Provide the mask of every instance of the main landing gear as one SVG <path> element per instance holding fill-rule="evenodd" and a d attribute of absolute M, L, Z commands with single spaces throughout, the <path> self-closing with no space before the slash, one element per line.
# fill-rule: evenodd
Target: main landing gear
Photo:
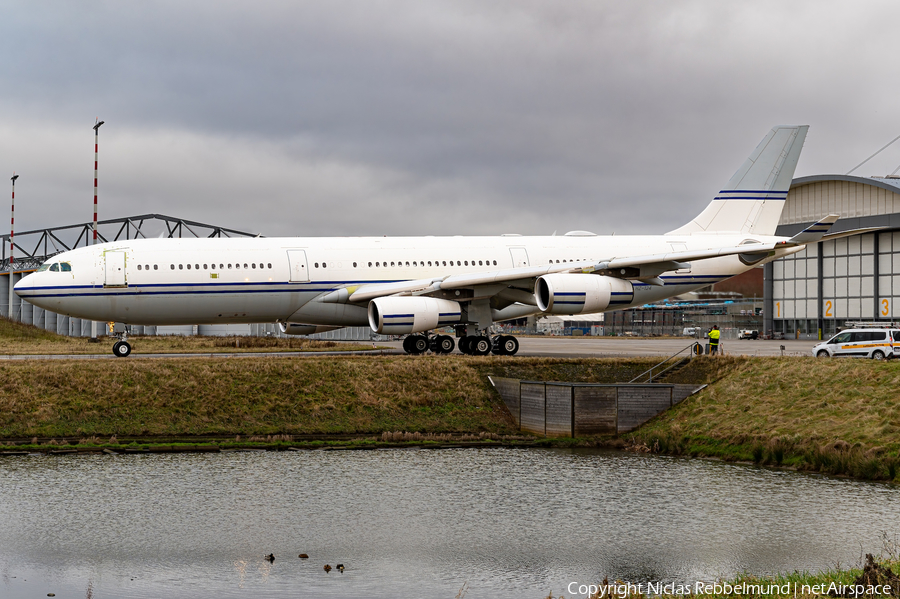
<path fill-rule="evenodd" d="M 403 342 L 403 348 L 406 353 L 415 355 L 424 353 L 429 350 L 436 354 L 448 354 L 453 352 L 456 344 L 452 337 L 445 335 L 428 336 L 420 334 L 414 334 L 406 337 Z"/>
<path fill-rule="evenodd" d="M 461 352 L 468 355 L 484 356 L 492 353 L 495 355 L 515 355 L 519 349 L 519 342 L 515 337 L 507 335 L 496 336 L 492 338 L 485 335 L 475 335 L 473 336 L 465 336 L 460 339 L 459 344 Z"/>
<path fill-rule="evenodd" d="M 507 335 L 496 336 L 492 338 L 486 335 L 467 335 L 461 337 L 458 343 L 460 351 L 465 355 L 482 356 L 491 354 L 498 355 L 515 355 L 519 348 L 519 342 L 515 337 Z M 422 354 L 429 350 L 436 354 L 448 354 L 453 352 L 456 344 L 451 336 L 443 335 L 429 336 L 422 334 L 414 334 L 406 337 L 403 342 L 403 348 L 406 353 L 414 355 Z"/>

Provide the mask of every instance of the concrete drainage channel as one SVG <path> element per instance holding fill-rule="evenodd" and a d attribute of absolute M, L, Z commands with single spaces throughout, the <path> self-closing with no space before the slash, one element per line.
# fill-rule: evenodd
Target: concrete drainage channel
<path fill-rule="evenodd" d="M 614 435 L 630 431 L 702 389 L 707 385 L 646 383 L 642 384 L 617 383 L 606 384 L 528 381 L 496 377 L 489 377 L 521 431 L 547 437 L 581 437 L 595 435 Z"/>

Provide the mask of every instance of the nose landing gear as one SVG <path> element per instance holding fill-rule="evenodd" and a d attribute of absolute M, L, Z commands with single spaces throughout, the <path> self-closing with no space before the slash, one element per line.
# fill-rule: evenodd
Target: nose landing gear
<path fill-rule="evenodd" d="M 113 352 L 115 356 L 120 357 L 125 357 L 129 356 L 132 350 L 131 345 L 126 341 L 117 341 L 113 346 Z"/>
<path fill-rule="evenodd" d="M 132 351 L 132 347 L 127 340 L 127 327 L 120 332 L 114 334 L 118 340 L 114 344 L 112 349 L 113 353 L 116 357 L 128 357 Z M 114 323 L 108 323 L 110 333 L 113 333 L 114 329 Z"/>

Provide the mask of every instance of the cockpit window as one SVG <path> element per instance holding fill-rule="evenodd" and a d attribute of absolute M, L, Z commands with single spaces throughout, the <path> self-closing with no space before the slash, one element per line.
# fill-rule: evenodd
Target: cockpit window
<path fill-rule="evenodd" d="M 51 271 L 52 272 L 72 272 L 71 264 L 67 262 L 57 262 L 52 264 L 48 262 L 41 265 L 37 270 L 37 272 Z"/>

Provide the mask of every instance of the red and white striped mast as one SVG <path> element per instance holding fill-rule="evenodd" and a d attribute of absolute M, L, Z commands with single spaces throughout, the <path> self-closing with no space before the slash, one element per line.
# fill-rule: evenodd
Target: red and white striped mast
<path fill-rule="evenodd" d="M 8 312 L 7 316 L 11 321 L 13 318 L 13 309 L 14 287 L 13 275 L 14 267 L 14 211 L 15 189 L 15 183 L 19 175 L 15 174 L 11 177 L 12 185 L 11 212 L 10 256 L 9 259 L 9 276 L 8 280 L 9 284 L 8 295 Z"/>
<path fill-rule="evenodd" d="M 98 149 L 99 145 L 98 140 L 98 134 L 100 126 L 104 124 L 104 121 L 100 121 L 98 117 L 93 128 L 95 132 L 95 150 L 94 173 L 94 191 L 93 214 L 92 245 L 97 245 L 98 194 Z M 91 342 L 97 342 L 97 321 L 91 321 Z"/>
<path fill-rule="evenodd" d="M 95 150 L 94 173 L 94 192 L 93 215 L 93 226 L 92 245 L 97 244 L 97 225 L 98 203 L 98 134 L 100 126 L 104 124 L 104 121 L 100 121 L 98 117 L 93 128 L 95 132 Z"/>

